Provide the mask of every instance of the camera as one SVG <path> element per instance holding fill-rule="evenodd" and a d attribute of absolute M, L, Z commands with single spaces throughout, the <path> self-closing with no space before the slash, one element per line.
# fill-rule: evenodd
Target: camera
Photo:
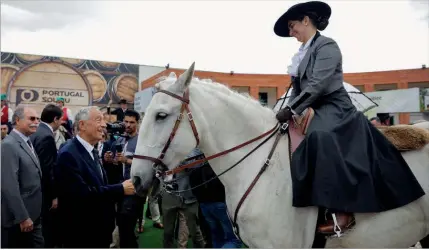
<path fill-rule="evenodd" d="M 122 122 L 116 122 L 114 123 L 108 123 L 106 124 L 106 128 L 108 132 L 108 133 L 113 134 L 123 134 L 125 131 L 125 124 Z"/>
<path fill-rule="evenodd" d="M 116 152 L 120 153 L 121 152 L 123 151 L 123 145 L 121 144 L 116 144 L 115 146 Z"/>

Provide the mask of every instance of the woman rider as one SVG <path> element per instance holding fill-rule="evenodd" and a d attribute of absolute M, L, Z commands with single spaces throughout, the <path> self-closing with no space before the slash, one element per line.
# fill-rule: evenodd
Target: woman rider
<path fill-rule="evenodd" d="M 291 172 L 293 184 L 293 207 L 317 206 L 328 210 L 333 219 L 327 219 L 326 224 L 318 226 L 318 232 L 326 234 L 334 233 L 334 218 L 343 232 L 354 223 L 353 213 L 371 213 L 385 211 L 403 206 L 423 196 L 424 192 L 398 150 L 370 123 L 362 113 L 356 110 L 343 85 L 342 55 L 339 47 L 333 39 L 321 35 L 318 30 L 323 31 L 328 25 L 331 12 L 330 6 L 322 2 L 314 1 L 295 5 L 282 15 L 275 24 L 274 31 L 279 37 L 293 37 L 303 44 L 292 60 L 287 72 L 291 75 L 293 88 L 287 106 L 278 112 L 277 117 L 280 123 L 293 122 L 292 115 L 300 115 L 308 108 L 314 109 L 314 116 L 307 130 L 306 136 L 293 154 L 291 162 Z"/>

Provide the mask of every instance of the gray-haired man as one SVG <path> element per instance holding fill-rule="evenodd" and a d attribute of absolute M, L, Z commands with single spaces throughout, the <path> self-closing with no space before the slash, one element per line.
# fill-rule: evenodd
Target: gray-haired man
<path fill-rule="evenodd" d="M 40 218 L 42 206 L 42 196 L 41 183 L 42 173 L 39 161 L 29 137 L 32 134 L 36 132 L 40 119 L 38 114 L 33 108 L 21 106 L 16 109 L 13 115 L 12 120 L 15 127 L 7 137 L 2 141 L 1 148 L 1 195 L 2 199 L 1 210 L 1 248 L 44 248 L 44 240 L 42 235 Z"/>

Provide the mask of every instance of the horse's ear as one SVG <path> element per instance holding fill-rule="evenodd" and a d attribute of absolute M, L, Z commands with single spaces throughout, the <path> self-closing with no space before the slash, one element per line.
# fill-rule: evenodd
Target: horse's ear
<path fill-rule="evenodd" d="M 179 91 L 183 91 L 188 87 L 192 80 L 194 74 L 194 70 L 195 62 L 193 62 L 191 66 L 182 74 L 180 75 L 175 84 L 179 89 Z"/>

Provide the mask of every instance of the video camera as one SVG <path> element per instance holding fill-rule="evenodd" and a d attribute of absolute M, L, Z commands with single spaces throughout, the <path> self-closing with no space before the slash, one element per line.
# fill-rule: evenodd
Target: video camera
<path fill-rule="evenodd" d="M 125 124 L 122 122 L 116 122 L 114 123 L 107 123 L 106 126 L 107 132 L 110 134 L 123 134 L 125 131 Z"/>

